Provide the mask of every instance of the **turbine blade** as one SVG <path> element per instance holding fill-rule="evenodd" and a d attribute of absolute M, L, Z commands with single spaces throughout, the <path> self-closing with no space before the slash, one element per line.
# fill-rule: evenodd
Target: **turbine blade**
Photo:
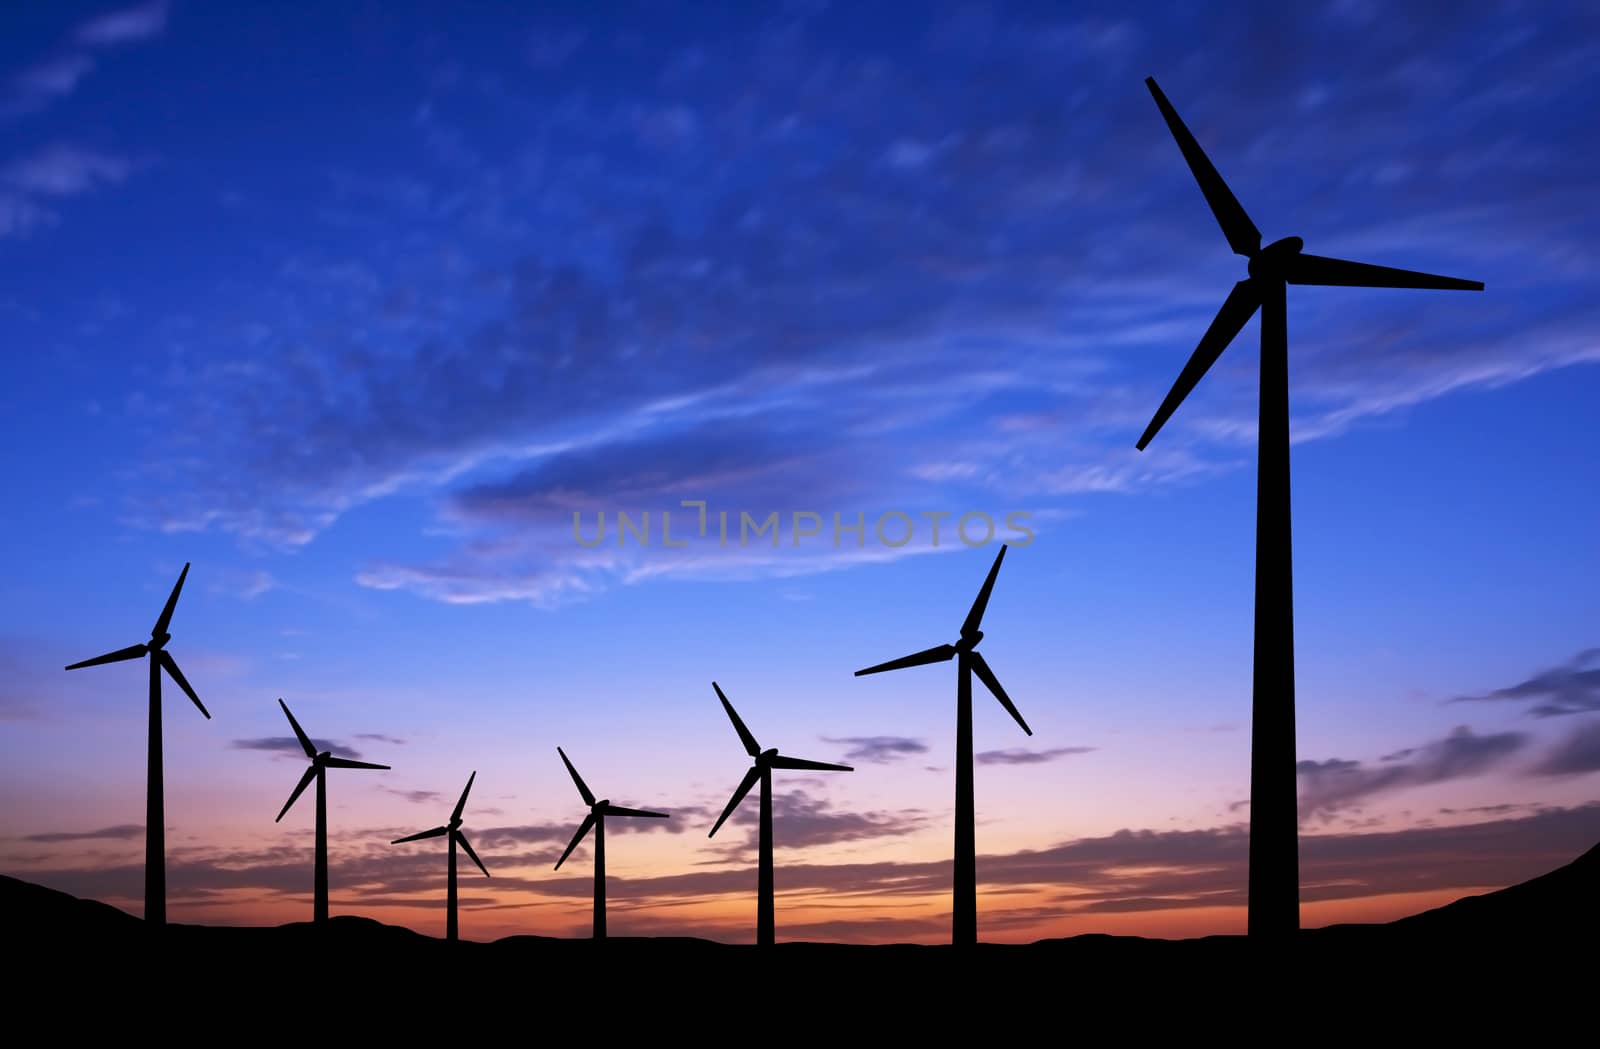
<path fill-rule="evenodd" d="M 475 852 L 463 833 L 458 830 L 454 832 L 456 841 L 484 874 L 489 878 L 489 873 Z"/>
<path fill-rule="evenodd" d="M 163 634 L 167 633 L 180 593 L 185 581 L 190 564 L 186 563 L 175 585 L 170 594 L 161 614 L 152 631 L 152 637 L 158 637 Z"/>
<path fill-rule="evenodd" d="M 618 806 L 608 805 L 605 809 L 605 815 L 609 816 L 613 815 L 617 816 L 647 818 L 670 818 L 669 814 L 646 810 L 626 808 Z"/>
<path fill-rule="evenodd" d="M 447 835 L 451 829 L 447 826 L 440 826 L 428 830 L 393 840 L 390 844 L 398 844 Z"/>
<path fill-rule="evenodd" d="M 1260 252 L 1261 234 L 1153 78 L 1147 76 L 1146 83 L 1154 98 L 1193 175 L 1232 249 L 1238 255 L 1252 257 Z"/>
<path fill-rule="evenodd" d="M 1253 281 L 1246 279 L 1235 284 L 1145 431 L 1137 443 L 1137 448 L 1142 451 L 1197 384 L 1259 307 L 1260 297 Z"/>
<path fill-rule="evenodd" d="M 390 766 L 330 756 L 325 763 L 327 767 L 351 769 L 386 770 L 391 770 Z"/>
<path fill-rule="evenodd" d="M 209 720 L 211 716 L 191 686 L 182 673 L 170 652 L 163 649 L 159 653 L 159 660 L 167 672 L 203 715 Z"/>
<path fill-rule="evenodd" d="M 748 771 L 722 813 L 709 833 L 708 838 L 714 836 L 717 831 L 729 817 L 760 778 L 760 771 L 758 767 L 752 766 Z"/>
<path fill-rule="evenodd" d="M 946 644 L 894 660 L 856 671 L 853 676 L 860 676 L 949 660 L 955 655 L 957 651 L 953 645 Z"/>
<path fill-rule="evenodd" d="M 453 823 L 461 819 L 465 804 L 475 779 L 475 771 L 469 776 L 469 780 L 460 797 L 453 811 L 451 821 Z"/>
<path fill-rule="evenodd" d="M 313 743 L 292 714 L 282 698 L 280 698 L 279 702 L 295 734 L 308 758 L 316 758 L 317 751 Z"/>
<path fill-rule="evenodd" d="M 828 763 L 780 755 L 775 755 L 770 762 L 773 768 L 796 770 L 841 771 L 855 771 L 852 767 L 839 764 Z"/>
<path fill-rule="evenodd" d="M 1033 733 L 1017 709 L 980 653 L 973 651 L 969 656 L 973 670 L 999 702 L 1030 737 Z"/>
<path fill-rule="evenodd" d="M 558 870 L 595 824 L 597 817 L 591 812 L 585 816 L 576 833 L 553 869 Z"/>
<path fill-rule="evenodd" d="M 285 804 L 276 818 L 275 822 L 280 821 L 313 780 L 316 774 L 316 768 L 312 766 L 307 768 Z"/>
<path fill-rule="evenodd" d="M 964 636 L 978 631 L 1007 547 L 1003 543 L 961 629 Z"/>
<path fill-rule="evenodd" d="M 64 669 L 69 670 L 133 659 L 143 656 L 148 651 L 147 646 L 141 643 L 125 648 L 66 666 Z"/>
<path fill-rule="evenodd" d="M 761 751 L 759 744 L 737 713 L 717 683 L 713 681 L 714 688 L 748 754 L 753 757 L 758 756 Z"/>
<path fill-rule="evenodd" d="M 1481 291 L 1485 286 L 1480 282 L 1300 253 L 1291 257 L 1286 264 L 1286 282 L 1298 285 L 1311 285 Z"/>
<path fill-rule="evenodd" d="M 558 751 L 568 771 L 585 803 L 591 806 L 595 803 L 596 799 L 562 749 L 558 745 Z"/>

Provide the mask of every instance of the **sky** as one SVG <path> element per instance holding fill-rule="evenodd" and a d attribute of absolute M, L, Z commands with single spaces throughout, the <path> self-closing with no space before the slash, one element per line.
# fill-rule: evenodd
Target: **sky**
<path fill-rule="evenodd" d="M 948 937 L 954 731 L 951 664 L 855 679 L 852 670 L 952 640 L 1002 541 L 1010 544 L 984 623 L 983 652 L 1035 732 L 1028 738 L 980 688 L 974 714 L 980 935 L 1005 942 L 1097 932 L 1175 937 L 1244 931 L 1255 489 L 1255 321 L 1142 454 L 1133 445 L 1244 265 L 1228 249 L 1142 81 L 1155 76 L 1266 237 L 1303 236 L 1309 251 L 1485 281 L 1485 292 L 1289 289 L 1302 922 L 1382 921 L 1552 870 L 1600 841 L 1600 484 L 1595 484 L 1600 312 L 1593 295 L 1600 13 L 1584 4 L 994 5 L 351 3 L 260 5 L 160 0 L 0 7 L 0 444 L 11 497 L 0 521 L 0 872 L 141 910 L 146 670 L 135 662 L 62 673 L 64 664 L 144 640 L 183 564 L 192 562 L 169 646 L 214 717 L 205 721 L 169 683 L 164 711 L 169 914 L 172 921 L 265 924 L 309 917 L 313 805 L 273 820 L 304 767 L 276 699 L 320 742 L 393 769 L 329 774 L 332 910 L 442 932 L 444 850 L 389 840 L 440 823 L 473 771 L 465 829 L 493 878 L 462 870 L 462 935 L 586 934 L 592 888 L 589 844 L 551 870 L 585 811 L 555 752 L 560 744 L 599 795 L 672 818 L 609 824 L 610 932 L 754 940 L 755 804 L 706 837 L 749 762 L 710 685 L 719 682 L 763 745 L 856 770 L 774 778 L 779 937 L 937 942 Z"/>

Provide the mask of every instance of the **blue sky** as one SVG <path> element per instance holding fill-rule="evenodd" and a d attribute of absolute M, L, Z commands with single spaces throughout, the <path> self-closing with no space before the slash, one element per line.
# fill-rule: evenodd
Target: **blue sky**
<path fill-rule="evenodd" d="M 719 679 L 764 741 L 828 761 L 876 736 L 907 742 L 853 776 L 797 786 L 820 826 L 815 862 L 932 863 L 948 845 L 950 681 L 937 669 L 856 681 L 850 670 L 952 638 L 995 549 L 930 543 L 923 512 L 1027 514 L 1037 538 L 1006 557 L 984 649 L 1037 734 L 979 706 L 978 749 L 1009 753 L 979 770 L 979 850 L 1006 856 L 1133 831 L 1224 832 L 1246 798 L 1254 498 L 1254 322 L 1144 454 L 1132 446 L 1234 280 L 1241 276 L 1141 81 L 1154 74 L 1269 240 L 1296 233 L 1310 251 L 1484 280 L 1484 294 L 1300 288 L 1290 291 L 1299 741 L 1307 834 L 1400 834 L 1507 819 L 1503 851 L 1537 873 L 1550 812 L 1595 802 L 1600 765 L 1594 402 L 1600 387 L 1591 265 L 1597 17 L 1582 5 L 1471 4 L 1447 14 L 1367 5 L 1052 5 L 663 5 L 343 4 L 18 5 L 0 14 L 0 429 L 13 495 L 0 535 L 11 555 L 0 612 L 3 789 L 35 803 L 0 822 L 7 841 L 137 823 L 143 680 L 123 667 L 62 676 L 61 664 L 141 638 L 179 567 L 194 562 L 174 642 L 217 720 L 168 711 L 169 818 L 260 854 L 299 837 L 269 822 L 294 773 L 236 744 L 283 735 L 274 698 L 285 695 L 312 732 L 392 734 L 391 774 L 347 786 L 352 820 L 373 833 L 433 817 L 403 794 L 454 791 L 472 768 L 496 809 L 554 819 L 571 808 L 556 743 L 594 780 L 638 782 L 632 803 L 719 807 L 740 767 L 708 682 Z M 571 515 L 671 510 L 678 535 L 698 498 L 717 510 L 784 517 L 781 546 L 580 546 Z M 61 846 L 15 849 L 8 866 L 63 884 L 99 863 Z M 693 868 L 692 834 L 639 862 L 651 876 Z M 871 522 L 893 510 L 919 522 L 905 547 L 877 542 Z M 863 546 L 830 542 L 832 514 L 869 521 Z M 818 513 L 823 537 L 791 545 L 792 512 Z M 239 888 L 246 910 L 290 893 L 270 881 Z M 916 832 L 859 834 L 859 812 Z M 562 891 L 528 874 L 528 898 Z"/>

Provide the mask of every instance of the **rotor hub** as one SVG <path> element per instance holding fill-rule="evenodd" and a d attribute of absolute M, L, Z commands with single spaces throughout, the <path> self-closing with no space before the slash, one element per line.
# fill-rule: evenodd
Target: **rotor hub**
<path fill-rule="evenodd" d="M 1252 278 L 1280 278 L 1290 258 L 1302 251 L 1304 244 L 1302 238 L 1292 236 L 1283 238 L 1267 246 L 1249 260 L 1248 271 Z"/>

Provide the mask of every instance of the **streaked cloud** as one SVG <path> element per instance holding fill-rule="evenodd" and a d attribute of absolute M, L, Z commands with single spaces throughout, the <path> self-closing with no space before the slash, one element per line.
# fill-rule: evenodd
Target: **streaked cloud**
<path fill-rule="evenodd" d="M 1477 776 L 1501 768 L 1507 760 L 1523 751 L 1531 740 L 1527 734 L 1516 732 L 1477 734 L 1463 724 L 1442 739 L 1391 754 L 1375 765 L 1344 759 L 1302 760 L 1296 764 L 1300 784 L 1299 809 L 1302 821 L 1318 816 L 1325 821 L 1340 810 L 1361 805 L 1373 797 L 1404 788 Z"/>
<path fill-rule="evenodd" d="M 891 763 L 910 756 L 927 753 L 929 748 L 923 740 L 909 737 L 880 735 L 859 737 L 818 737 L 825 742 L 849 747 L 843 755 L 843 760 L 879 764 Z"/>
<path fill-rule="evenodd" d="M 1449 702 L 1471 702 L 1504 701 L 1530 703 L 1529 713 L 1538 718 L 1554 717 L 1600 711 L 1600 648 L 1589 648 L 1578 653 L 1566 663 L 1540 671 L 1518 683 L 1480 694 L 1457 697 Z"/>
<path fill-rule="evenodd" d="M 1095 752 L 1099 748 L 1084 746 L 1069 746 L 1043 749 L 1011 748 L 979 752 L 974 755 L 974 761 L 980 765 L 1028 765 L 1052 762 L 1061 758 Z"/>

